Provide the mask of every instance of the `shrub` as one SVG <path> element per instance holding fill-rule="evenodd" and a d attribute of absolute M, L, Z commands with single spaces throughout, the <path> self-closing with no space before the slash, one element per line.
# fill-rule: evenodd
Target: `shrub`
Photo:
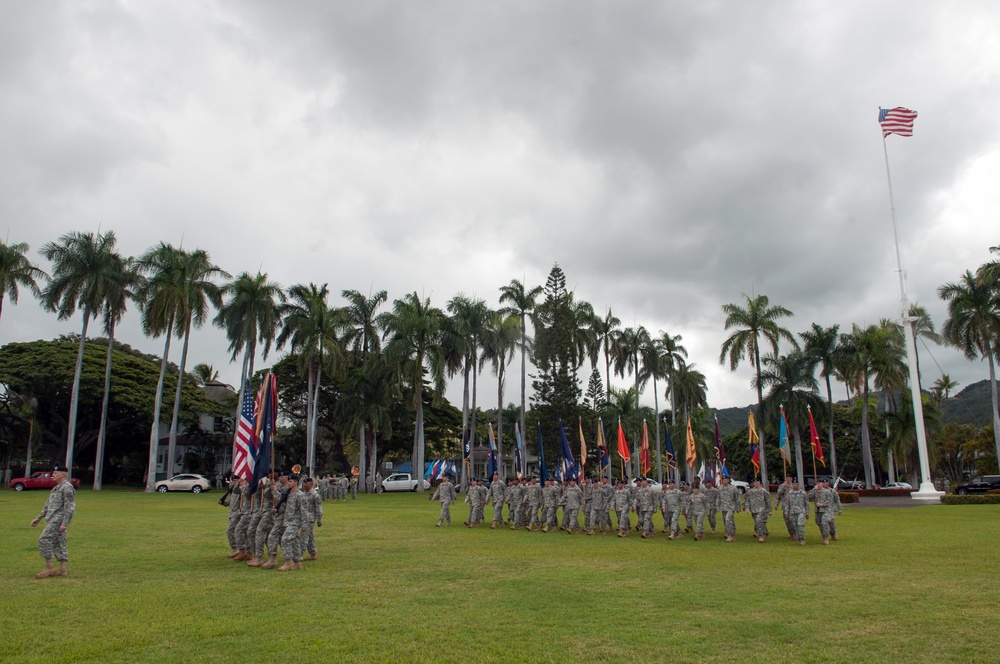
<path fill-rule="evenodd" d="M 856 503 L 860 501 L 860 497 L 859 492 L 855 491 L 842 491 L 837 493 L 838 494 L 842 503 Z"/>
<path fill-rule="evenodd" d="M 987 495 L 1000 495 L 1000 489 L 992 489 L 987 491 Z"/>
<path fill-rule="evenodd" d="M 979 495 L 946 495 L 941 498 L 941 503 L 949 505 L 991 504 L 1000 504 L 1000 494 L 990 492 L 989 494 Z"/>

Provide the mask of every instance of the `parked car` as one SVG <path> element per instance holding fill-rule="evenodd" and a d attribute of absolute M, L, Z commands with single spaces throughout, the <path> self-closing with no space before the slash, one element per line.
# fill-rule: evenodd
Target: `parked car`
<path fill-rule="evenodd" d="M 650 479 L 649 482 L 649 487 L 655 491 L 661 491 L 662 487 L 660 483 L 654 480 Z M 636 479 L 633 479 L 628 483 L 632 486 L 636 486 Z"/>
<path fill-rule="evenodd" d="M 994 489 L 1000 489 L 1000 475 L 984 475 L 986 476 L 975 477 L 968 481 L 956 485 L 955 489 L 955 493 L 960 495 L 975 494 L 984 494 L 988 491 Z"/>
<path fill-rule="evenodd" d="M 846 480 L 841 478 L 836 481 L 835 489 L 839 491 L 852 491 L 865 489 L 865 484 L 862 482 L 854 480 Z"/>
<path fill-rule="evenodd" d="M 411 473 L 394 473 L 382 481 L 382 485 L 383 491 L 417 491 L 417 479 L 413 479 Z M 422 479 L 423 487 L 425 490 L 430 488 L 430 484 L 426 479 Z"/>
<path fill-rule="evenodd" d="M 189 491 L 193 493 L 199 493 L 210 490 L 211 486 L 211 482 L 202 475 L 194 474 L 179 474 L 165 480 L 155 483 L 155 491 L 163 493 L 170 491 Z"/>
<path fill-rule="evenodd" d="M 745 494 L 749 488 L 749 484 L 747 482 L 731 479 L 731 485 L 739 489 L 741 493 Z"/>
<path fill-rule="evenodd" d="M 40 471 L 32 473 L 30 477 L 21 477 L 12 479 L 10 485 L 11 488 L 17 491 L 21 491 L 35 489 L 41 489 L 50 490 L 56 486 L 56 482 L 51 472 Z M 76 478 L 70 478 L 71 486 L 75 488 L 80 488 L 80 480 Z"/>
<path fill-rule="evenodd" d="M 908 483 L 904 482 L 889 482 L 881 488 L 886 489 L 899 489 L 912 490 L 913 487 Z"/>

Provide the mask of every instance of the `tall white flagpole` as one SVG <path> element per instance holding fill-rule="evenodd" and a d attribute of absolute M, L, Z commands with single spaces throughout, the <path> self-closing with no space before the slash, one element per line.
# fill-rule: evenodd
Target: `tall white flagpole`
<path fill-rule="evenodd" d="M 886 167 L 900 291 L 901 321 L 905 339 L 909 380 L 915 423 L 921 479 L 919 490 L 910 494 L 912 499 L 925 502 L 939 502 L 943 493 L 934 488 L 929 467 L 929 459 L 919 383 L 919 377 L 916 365 L 916 350 L 913 326 L 915 318 L 910 315 L 899 246 L 898 229 L 885 136 L 883 134 L 883 145 Z"/>

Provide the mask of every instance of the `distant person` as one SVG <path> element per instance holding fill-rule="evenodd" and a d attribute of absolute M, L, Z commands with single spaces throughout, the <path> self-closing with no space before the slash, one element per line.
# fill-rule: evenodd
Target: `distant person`
<path fill-rule="evenodd" d="M 38 540 L 39 553 L 45 561 L 45 568 L 35 576 L 39 579 L 54 576 L 66 576 L 68 563 L 67 530 L 75 512 L 75 491 L 71 483 L 67 480 L 68 470 L 65 466 L 56 465 L 52 472 L 53 478 L 56 482 L 40 514 L 30 523 L 33 528 L 42 520 L 46 520 L 46 525 Z M 53 567 L 53 556 L 59 561 L 60 565 L 58 570 Z"/>
<path fill-rule="evenodd" d="M 431 499 L 438 499 L 441 504 L 440 515 L 436 526 L 440 527 L 443 525 L 450 526 L 450 507 L 456 498 L 455 488 L 448 475 L 445 475 Z"/>
<path fill-rule="evenodd" d="M 5 489 L 10 487 L 10 483 L 12 478 L 12 470 L 8 464 L 5 470 L 3 475 L 4 481 L 4 487 Z"/>

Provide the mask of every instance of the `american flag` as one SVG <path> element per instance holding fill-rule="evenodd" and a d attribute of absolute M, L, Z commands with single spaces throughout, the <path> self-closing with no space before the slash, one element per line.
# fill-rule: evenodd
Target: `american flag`
<path fill-rule="evenodd" d="M 234 446 L 234 474 L 248 481 L 252 479 L 254 461 L 253 450 L 256 446 L 256 417 L 255 396 L 248 384 L 245 390 L 243 405 L 241 411 Z"/>
<path fill-rule="evenodd" d="M 884 138 L 890 134 L 897 134 L 902 136 L 909 137 L 913 135 L 913 122 L 917 116 L 917 112 L 901 107 L 889 109 L 879 109 L 879 122 L 882 128 Z"/>

